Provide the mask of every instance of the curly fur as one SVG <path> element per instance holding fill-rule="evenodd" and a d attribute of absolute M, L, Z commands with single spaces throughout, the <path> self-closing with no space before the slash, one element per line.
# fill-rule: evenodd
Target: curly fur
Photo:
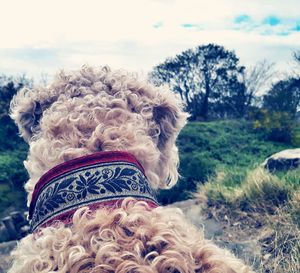
<path fill-rule="evenodd" d="M 31 179 L 24 185 L 29 194 L 29 203 L 35 185 L 40 177 L 47 171 L 58 164 L 74 158 L 99 151 L 125 150 L 134 155 L 144 167 L 146 174 L 154 189 L 170 187 L 175 184 L 178 178 L 177 166 L 178 162 L 178 154 L 175 142 L 177 135 L 186 122 L 187 115 L 182 111 L 182 106 L 172 93 L 166 89 L 152 86 L 143 81 L 139 81 L 136 76 L 120 70 L 112 71 L 107 67 L 98 70 L 90 67 L 84 67 L 79 71 L 67 73 L 61 72 L 52 85 L 47 88 L 37 88 L 33 90 L 23 89 L 14 97 L 11 103 L 11 116 L 17 124 L 21 134 L 30 145 L 30 152 L 25 166 L 29 173 Z"/>
<path fill-rule="evenodd" d="M 13 254 L 16 260 L 10 272 L 28 273 L 47 272 L 75 273 L 102 272 L 108 273 L 119 272 L 151 273 L 158 272 L 170 273 L 181 272 L 202 272 L 219 273 L 249 272 L 247 267 L 224 250 L 219 249 L 208 241 L 204 240 L 202 234 L 184 220 L 179 209 L 161 207 L 150 210 L 144 202 L 134 202 L 129 199 L 123 201 L 121 208 L 111 211 L 101 209 L 93 213 L 86 208 L 80 209 L 75 213 L 72 227 L 65 227 L 59 224 L 55 227 L 44 228 L 38 236 L 31 235 L 23 239 L 19 247 Z"/>
<path fill-rule="evenodd" d="M 14 98 L 11 104 L 11 115 L 18 125 L 21 134 L 30 145 L 30 151 L 25 165 L 31 177 L 26 184 L 30 202 L 32 192 L 37 181 L 49 169 L 62 162 L 99 151 L 124 150 L 134 155 L 144 167 L 147 176 L 153 188 L 164 188 L 172 186 L 177 180 L 178 151 L 175 142 L 177 135 L 186 122 L 187 115 L 183 112 L 181 104 L 169 90 L 152 86 L 133 75 L 120 70 L 112 71 L 107 67 L 96 69 L 89 67 L 84 67 L 78 71 L 59 74 L 53 84 L 46 88 L 37 88 L 33 90 L 22 89 Z M 40 230 L 38 234 L 29 235 L 21 240 L 17 249 L 13 252 L 14 264 L 8 273 L 49 272 L 71 273 L 104 272 L 141 272 L 145 273 L 156 272 L 247 273 L 252 271 L 228 252 L 217 247 L 203 238 L 203 234 L 185 220 L 179 209 L 160 207 L 151 210 L 144 201 L 137 202 L 131 198 L 124 200 L 121 207 L 115 210 L 99 209 L 93 212 L 86 208 L 78 209 L 74 215 L 72 225 L 68 226 L 61 223 Z"/>

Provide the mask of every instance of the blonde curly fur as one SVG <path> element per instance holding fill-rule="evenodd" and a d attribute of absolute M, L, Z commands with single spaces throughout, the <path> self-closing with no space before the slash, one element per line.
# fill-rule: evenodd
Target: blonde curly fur
<path fill-rule="evenodd" d="M 130 198 L 123 201 L 121 208 L 111 211 L 103 209 L 99 210 L 94 213 L 85 208 L 80 209 L 75 213 L 72 227 L 65 227 L 60 224 L 56 226 L 43 229 L 38 236 L 31 235 L 22 240 L 18 249 L 13 254 L 17 259 L 10 272 L 28 273 L 47 272 L 89 273 L 103 272 L 108 273 L 119 272 L 146 273 L 163 272 L 167 273 L 184 272 L 199 272 L 221 273 L 248 272 L 248 268 L 224 250 L 220 249 L 203 239 L 203 234 L 185 221 L 179 209 L 159 207 L 150 211 L 145 202 L 133 202 Z"/>
<path fill-rule="evenodd" d="M 78 71 L 59 74 L 53 84 L 46 88 L 37 88 L 33 90 L 22 89 L 14 98 L 11 105 L 11 115 L 18 125 L 21 134 L 30 145 L 30 151 L 25 165 L 31 177 L 26 184 L 30 202 L 33 189 L 39 178 L 53 166 L 74 158 L 100 151 L 127 151 L 135 156 L 143 166 L 153 188 L 166 188 L 176 183 L 177 179 L 178 152 L 175 143 L 176 137 L 186 121 L 187 116 L 182 110 L 182 106 L 172 93 L 166 89 L 152 86 L 146 82 L 139 80 L 136 76 L 120 70 L 113 71 L 106 67 L 99 68 L 84 67 Z M 14 263 L 9 273 L 49 272 L 72 273 L 103 272 L 107 273 L 118 272 L 146 273 L 155 272 L 247 273 L 252 271 L 239 260 L 235 258 L 228 252 L 219 248 L 203 238 L 203 234 L 185 220 L 180 210 L 173 208 L 159 207 L 151 210 L 145 202 L 127 198 L 122 203 L 120 208 L 112 210 L 103 208 L 92 212 L 87 208 L 78 209 L 74 215 L 72 225 L 67 226 L 61 223 L 40 230 L 38 234 L 27 235 L 13 253 Z"/>
<path fill-rule="evenodd" d="M 25 188 L 29 194 L 29 203 L 35 185 L 39 178 L 47 171 L 58 164 L 78 157 L 100 151 L 125 150 L 134 155 L 143 166 L 153 188 L 165 188 L 174 185 L 178 178 L 177 166 L 178 162 L 178 153 L 175 144 L 176 137 L 186 121 L 187 116 L 182 110 L 182 106 L 172 93 L 164 88 L 157 88 L 143 81 L 139 81 L 137 76 L 120 70 L 112 71 L 107 67 L 96 69 L 89 67 L 84 67 L 79 71 L 66 73 L 61 72 L 52 85 L 46 88 L 41 87 L 33 90 L 23 89 L 14 97 L 11 103 L 11 116 L 17 124 L 21 134 L 30 145 L 30 152 L 25 166 L 29 173 L 31 179 L 26 183 Z"/>

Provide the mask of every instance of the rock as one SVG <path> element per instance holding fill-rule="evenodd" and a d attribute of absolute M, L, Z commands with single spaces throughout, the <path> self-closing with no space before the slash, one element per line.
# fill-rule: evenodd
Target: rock
<path fill-rule="evenodd" d="M 5 217 L 0 220 L 0 243 L 20 239 L 28 234 L 29 230 L 29 223 L 26 219 L 24 213 L 21 211 L 14 211 L 9 214 L 9 215 Z"/>
<path fill-rule="evenodd" d="M 9 255 L 9 254 L 17 245 L 17 241 L 12 241 L 8 242 L 2 243 L 0 245 L 0 255 Z"/>
<path fill-rule="evenodd" d="M 10 252 L 16 247 L 17 243 L 17 241 L 9 241 L 11 242 L 1 243 L 0 246 L 0 273 L 4 273 L 7 272 L 11 265 L 11 261 Z"/>
<path fill-rule="evenodd" d="M 6 273 L 10 267 L 11 265 L 11 259 L 9 255 L 0 255 L 0 273 Z"/>
<path fill-rule="evenodd" d="M 270 171 L 290 170 L 293 169 L 300 167 L 300 148 L 296 148 L 298 149 L 290 149 L 284 150 L 275 154 L 274 154 L 265 160 L 262 164 L 262 166 Z"/>
<path fill-rule="evenodd" d="M 10 237 L 6 228 L 4 225 L 5 224 L 0 223 L 0 243 L 4 242 L 9 241 L 9 237 Z"/>
<path fill-rule="evenodd" d="M 2 221 L 9 235 L 9 239 L 11 240 L 16 239 L 20 239 L 20 238 L 17 231 L 13 221 L 12 217 L 8 216 L 4 218 L 3 217 Z"/>

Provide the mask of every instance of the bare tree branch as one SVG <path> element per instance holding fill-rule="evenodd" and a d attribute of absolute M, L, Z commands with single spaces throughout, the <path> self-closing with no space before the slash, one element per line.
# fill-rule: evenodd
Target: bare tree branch
<path fill-rule="evenodd" d="M 247 106 L 250 106 L 257 95 L 261 92 L 271 84 L 271 81 L 276 73 L 276 71 L 274 71 L 274 63 L 270 63 L 265 60 L 264 60 L 257 63 L 252 67 L 246 70 L 246 72 L 244 76 L 244 81 L 246 86 L 248 99 L 247 100 Z"/>
<path fill-rule="evenodd" d="M 293 56 L 294 60 L 300 65 L 300 50 L 295 52 L 294 51 Z"/>

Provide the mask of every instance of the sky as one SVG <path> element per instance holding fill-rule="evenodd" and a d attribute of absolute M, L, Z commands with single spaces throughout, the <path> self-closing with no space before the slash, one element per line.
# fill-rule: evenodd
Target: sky
<path fill-rule="evenodd" d="M 108 65 L 114 68 L 121 68 L 142 73 L 147 73 L 156 65 L 163 62 L 167 57 L 172 57 L 186 49 L 205 44 L 214 43 L 222 45 L 229 50 L 234 50 L 242 65 L 250 67 L 259 61 L 265 60 L 276 63 L 276 69 L 282 72 L 288 71 L 293 66 L 292 57 L 292 52 L 300 49 L 300 0 L 114 0 L 0 0 L 0 32 L 1 36 L 0 49 L 0 74 L 13 75 L 25 74 L 31 77 L 38 78 L 47 74 L 49 78 L 60 69 L 79 69 L 83 64 L 94 65 Z"/>

